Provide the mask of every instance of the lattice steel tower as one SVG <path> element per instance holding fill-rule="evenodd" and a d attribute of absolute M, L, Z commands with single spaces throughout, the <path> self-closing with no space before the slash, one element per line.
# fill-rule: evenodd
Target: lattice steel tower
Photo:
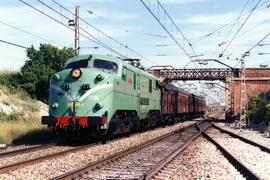
<path fill-rule="evenodd" d="M 239 121 L 240 127 L 243 123 L 243 125 L 247 125 L 246 122 L 246 78 L 245 61 L 243 57 L 241 60 L 241 74 L 240 91 L 240 106 L 239 112 L 240 114 Z"/>

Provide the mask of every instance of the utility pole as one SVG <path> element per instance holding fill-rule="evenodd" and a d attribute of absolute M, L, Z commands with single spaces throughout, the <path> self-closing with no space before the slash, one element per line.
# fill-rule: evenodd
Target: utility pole
<path fill-rule="evenodd" d="M 80 28 L 79 23 L 79 10 L 80 6 L 78 4 L 75 8 L 75 19 L 73 20 L 69 20 L 68 23 L 69 26 L 74 26 L 75 36 L 74 52 L 75 56 L 79 55 L 80 53 L 80 39 L 79 34 L 80 36 L 79 29 L 80 29 L 79 26 Z"/>
<path fill-rule="evenodd" d="M 80 46 L 79 31 L 79 10 L 80 6 L 76 6 L 75 9 L 75 55 L 79 55 L 80 53 Z"/>

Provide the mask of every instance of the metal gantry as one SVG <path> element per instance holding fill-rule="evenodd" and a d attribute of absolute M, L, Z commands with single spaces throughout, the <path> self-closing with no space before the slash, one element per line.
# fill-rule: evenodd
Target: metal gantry
<path fill-rule="evenodd" d="M 226 81 L 224 80 L 228 77 L 236 76 L 239 76 L 239 69 L 235 69 L 233 70 L 229 68 L 207 68 L 203 69 L 149 69 L 148 71 L 154 75 L 158 77 L 163 78 L 163 81 L 180 80 L 219 80 Z"/>

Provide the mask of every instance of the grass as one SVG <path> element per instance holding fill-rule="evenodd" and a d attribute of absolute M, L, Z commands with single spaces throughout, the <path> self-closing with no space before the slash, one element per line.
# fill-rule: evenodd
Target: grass
<path fill-rule="evenodd" d="M 0 121 L 0 127 L 1 131 L 0 136 L 0 143 L 6 144 L 10 144 L 16 142 L 17 144 L 22 143 L 30 143 L 31 141 L 36 142 L 41 137 L 37 136 L 39 132 L 41 132 L 46 131 L 46 127 L 42 125 L 41 126 L 40 120 L 36 117 L 29 117 L 26 119 L 20 115 L 19 118 L 11 120 L 4 120 Z M 28 136 L 28 138 L 23 138 L 21 137 L 26 137 L 24 136 Z M 37 134 L 36 135 L 36 136 L 33 135 Z M 29 135 L 32 134 L 31 136 Z"/>

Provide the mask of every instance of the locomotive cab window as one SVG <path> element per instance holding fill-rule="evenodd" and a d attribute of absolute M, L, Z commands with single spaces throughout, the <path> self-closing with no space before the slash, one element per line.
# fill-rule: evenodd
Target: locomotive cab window
<path fill-rule="evenodd" d="M 118 68 L 118 65 L 116 63 L 109 61 L 97 59 L 95 59 L 94 62 L 93 67 L 95 68 L 109 70 L 115 72 L 117 72 Z"/>
<path fill-rule="evenodd" d="M 66 69 L 81 68 L 87 68 L 88 66 L 88 60 L 80 60 L 78 61 L 72 62 L 68 64 L 67 63 Z"/>

